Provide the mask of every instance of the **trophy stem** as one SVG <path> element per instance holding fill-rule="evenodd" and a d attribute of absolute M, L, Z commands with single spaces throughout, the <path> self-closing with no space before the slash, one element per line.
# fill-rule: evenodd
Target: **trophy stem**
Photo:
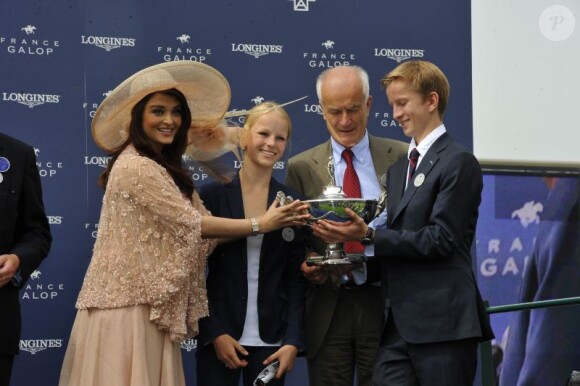
<path fill-rule="evenodd" d="M 347 254 L 344 248 L 344 243 L 328 243 L 324 255 L 325 256 L 312 256 L 307 258 L 306 261 L 309 266 L 316 265 L 338 265 L 358 263 L 366 261 L 364 254 L 359 253 L 351 254 Z"/>
<path fill-rule="evenodd" d="M 325 251 L 325 255 L 324 260 L 330 259 L 335 260 L 341 260 L 346 259 L 346 253 L 344 249 L 344 243 L 340 242 L 341 243 L 333 243 L 327 244 L 327 247 Z"/>

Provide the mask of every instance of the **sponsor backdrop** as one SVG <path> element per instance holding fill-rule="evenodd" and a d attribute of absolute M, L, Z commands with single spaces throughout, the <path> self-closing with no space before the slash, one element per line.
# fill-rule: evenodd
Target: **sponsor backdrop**
<path fill-rule="evenodd" d="M 74 306 L 91 254 L 97 231 L 103 191 L 95 183 L 109 159 L 95 145 L 90 134 L 91 119 L 106 94 L 129 75 L 147 66 L 165 61 L 188 60 L 209 64 L 220 70 L 230 82 L 232 90 L 231 110 L 248 108 L 263 100 L 288 101 L 307 95 L 303 100 L 288 107 L 294 129 L 288 157 L 328 139 L 315 91 L 315 79 L 322 70 L 345 64 L 359 64 L 369 71 L 373 101 L 367 129 L 373 134 L 404 139 L 391 114 L 379 82 L 380 77 L 404 60 L 423 59 L 435 62 L 448 76 L 452 86 L 451 99 L 445 121 L 450 133 L 465 146 L 472 148 L 471 51 L 470 1 L 443 0 L 435 2 L 415 0 L 404 1 L 252 0 L 237 2 L 220 0 L 204 1 L 167 0 L 162 2 L 144 1 L 1 0 L 0 5 L 0 60 L 3 72 L 0 76 L 0 130 L 34 146 L 44 191 L 44 198 L 54 240 L 49 256 L 22 290 L 23 328 L 21 351 L 15 362 L 13 385 L 24 386 L 56 384 L 75 312 Z M 524 236 L 516 247 L 518 262 L 485 260 L 478 266 L 480 279 L 494 280 L 498 291 L 506 281 L 506 291 L 512 291 L 512 282 L 521 275 L 520 261 L 532 244 L 533 226 L 523 228 Z M 182 343 L 188 385 L 195 385 L 195 338 Z M 304 358 L 300 358 L 294 371 L 289 374 L 287 384 L 293 386 L 307 384 Z M 196 184 L 206 183 L 209 179 L 204 170 L 191 165 Z M 284 180 L 286 157 L 277 166 L 275 177 Z M 243 118 L 235 118 L 231 124 L 243 124 Z M 491 235 L 484 245 L 495 245 Z M 502 242 L 502 251 L 508 247 Z"/>

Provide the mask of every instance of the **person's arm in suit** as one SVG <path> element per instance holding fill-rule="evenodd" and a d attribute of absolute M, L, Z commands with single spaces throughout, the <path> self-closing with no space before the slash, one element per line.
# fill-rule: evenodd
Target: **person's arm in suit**
<path fill-rule="evenodd" d="M 17 202 L 18 214 L 16 219 L 13 245 L 9 252 L 0 257 L 0 266 L 2 270 L 6 264 L 3 262 L 12 259 L 11 255 L 16 255 L 19 264 L 9 267 L 14 270 L 13 276 L 9 281 L 17 287 L 21 287 L 48 254 L 51 245 L 52 239 L 48 222 L 45 212 L 42 197 L 42 191 L 39 173 L 37 168 L 35 155 L 32 148 L 27 148 L 24 160 L 25 164 L 23 172 L 21 192 Z M 0 282 L 0 286 L 4 286 L 7 282 Z"/>

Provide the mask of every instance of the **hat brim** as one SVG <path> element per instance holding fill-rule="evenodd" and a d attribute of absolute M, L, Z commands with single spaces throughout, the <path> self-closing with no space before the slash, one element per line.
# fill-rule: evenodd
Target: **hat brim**
<path fill-rule="evenodd" d="M 198 62 L 188 61 L 175 61 L 150 66 L 132 75 L 120 84 L 106 97 L 97 110 L 93 119 L 91 130 L 95 143 L 102 149 L 109 152 L 119 147 L 127 140 L 132 108 L 143 98 L 151 93 L 174 88 L 183 93 L 191 110 L 192 126 L 215 126 L 224 116 L 229 106 L 231 98 L 231 92 L 229 84 L 223 75 L 213 67 Z"/>

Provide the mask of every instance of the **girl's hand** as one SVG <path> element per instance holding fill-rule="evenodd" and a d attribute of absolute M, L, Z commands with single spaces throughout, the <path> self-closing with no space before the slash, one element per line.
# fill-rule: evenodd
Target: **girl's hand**
<path fill-rule="evenodd" d="M 266 366 L 275 361 L 278 360 L 280 363 L 278 370 L 277 370 L 275 378 L 280 379 L 284 374 L 292 369 L 298 352 L 298 347 L 291 345 L 284 345 L 278 350 L 269 356 L 263 363 Z"/>
<path fill-rule="evenodd" d="M 264 215 L 260 216 L 257 220 L 259 224 L 260 233 L 265 233 L 285 227 L 305 225 L 306 223 L 306 219 L 310 218 L 311 216 L 307 210 L 309 206 L 299 200 L 294 201 L 289 204 L 281 206 L 278 200 L 275 200 Z"/>

